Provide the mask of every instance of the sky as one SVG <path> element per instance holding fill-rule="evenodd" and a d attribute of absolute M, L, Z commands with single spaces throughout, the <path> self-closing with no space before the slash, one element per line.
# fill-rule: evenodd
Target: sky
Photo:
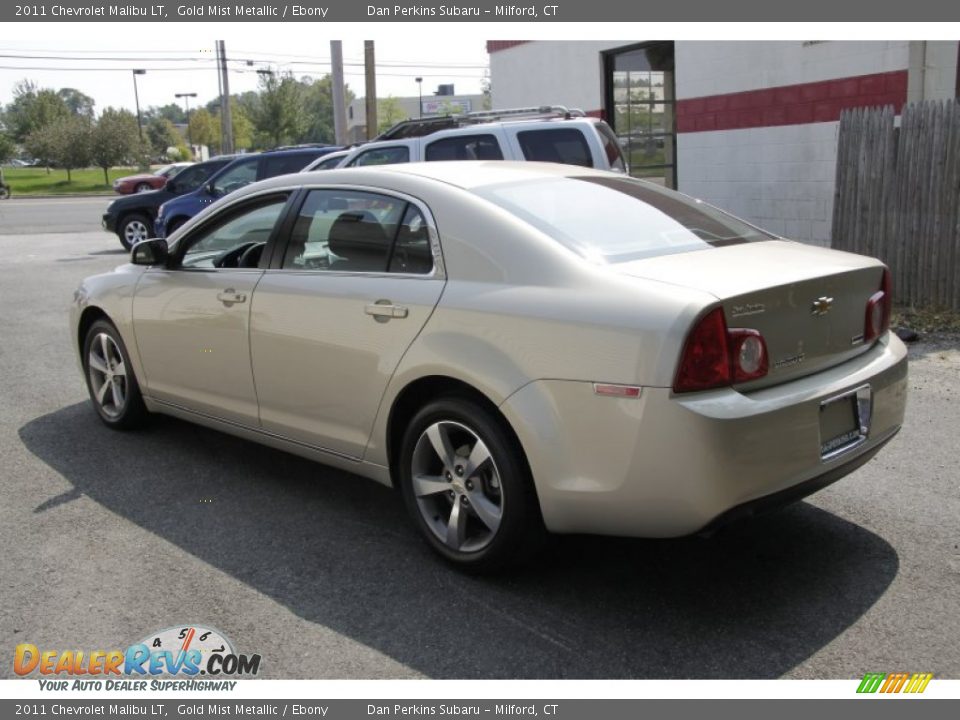
<path fill-rule="evenodd" d="M 214 41 L 224 39 L 230 64 L 229 84 L 232 95 L 257 88 L 258 69 L 271 69 L 321 77 L 330 71 L 330 39 L 342 39 L 346 83 L 358 98 L 364 96 L 363 40 L 332 36 L 323 25 L 295 25 L 236 23 L 215 25 L 207 23 L 149 24 L 94 23 L 62 24 L 18 24 L 18 33 L 4 33 L 0 43 L 0 106 L 11 102 L 15 84 L 25 78 L 49 88 L 73 87 L 94 98 L 97 112 L 110 105 L 135 110 L 133 68 L 148 70 L 136 78 L 141 109 L 178 102 L 174 94 L 197 92 L 197 99 L 190 98 L 191 108 L 215 98 L 218 92 Z M 417 97 L 416 76 L 423 77 L 423 96 L 431 95 L 439 84 L 453 83 L 458 94 L 479 93 L 488 58 L 484 40 L 438 35 L 425 42 L 411 42 L 406 38 L 367 26 L 364 33 L 376 42 L 377 96 Z M 132 32 L 116 32 L 125 26 Z"/>

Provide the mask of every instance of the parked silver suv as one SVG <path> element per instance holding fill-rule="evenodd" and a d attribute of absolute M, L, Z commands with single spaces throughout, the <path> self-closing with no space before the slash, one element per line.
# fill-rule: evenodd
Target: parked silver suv
<path fill-rule="evenodd" d="M 603 120 L 586 116 L 581 110 L 570 110 L 561 106 L 538 107 L 474 112 L 466 115 L 407 120 L 395 125 L 376 139 L 353 149 L 337 166 L 341 168 L 402 163 L 459 160 L 520 160 L 554 162 L 626 173 L 628 167 L 615 134 Z M 322 161 L 307 166 L 304 171 L 314 170 Z"/>

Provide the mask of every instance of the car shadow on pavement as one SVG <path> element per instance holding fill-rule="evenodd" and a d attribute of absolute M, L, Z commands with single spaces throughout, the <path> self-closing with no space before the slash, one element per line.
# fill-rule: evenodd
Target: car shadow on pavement
<path fill-rule="evenodd" d="M 887 542 L 863 528 L 805 503 L 729 528 L 709 539 L 652 541 L 590 537 L 559 537 L 536 563 L 500 577 L 469 577 L 447 567 L 428 550 L 407 520 L 401 500 L 390 488 L 277 451 L 170 418 L 157 417 L 145 431 L 121 434 L 104 428 L 84 402 L 35 419 L 18 431 L 27 448 L 64 477 L 74 488 L 34 509 L 39 513 L 83 495 L 291 609 L 294 613 L 377 650 L 433 678 L 775 678 L 790 670 L 841 634 L 878 600 L 898 572 L 898 556 Z"/>

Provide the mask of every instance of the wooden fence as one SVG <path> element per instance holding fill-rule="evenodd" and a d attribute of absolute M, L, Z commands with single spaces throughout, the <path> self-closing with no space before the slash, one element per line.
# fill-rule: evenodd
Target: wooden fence
<path fill-rule="evenodd" d="M 840 123 L 832 233 L 832 247 L 877 256 L 889 265 L 893 274 L 895 302 L 906 305 L 943 307 L 960 310 L 960 103 L 950 100 L 913 103 L 903 107 L 900 127 L 895 129 L 893 108 L 863 108 L 843 111 Z"/>

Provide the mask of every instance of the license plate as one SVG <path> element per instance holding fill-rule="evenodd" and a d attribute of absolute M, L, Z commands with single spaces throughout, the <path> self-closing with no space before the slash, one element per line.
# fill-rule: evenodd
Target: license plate
<path fill-rule="evenodd" d="M 820 451 L 822 460 L 827 460 L 853 449 L 866 441 L 869 431 L 872 397 L 869 385 L 823 401 L 820 406 Z"/>

